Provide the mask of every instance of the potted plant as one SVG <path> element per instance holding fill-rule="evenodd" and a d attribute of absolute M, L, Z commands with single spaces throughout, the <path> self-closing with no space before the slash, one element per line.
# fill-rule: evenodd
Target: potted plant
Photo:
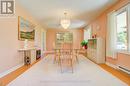
<path fill-rule="evenodd" d="M 87 49 L 88 45 L 87 47 L 88 41 L 84 40 L 81 42 L 82 47 L 85 49 Z"/>

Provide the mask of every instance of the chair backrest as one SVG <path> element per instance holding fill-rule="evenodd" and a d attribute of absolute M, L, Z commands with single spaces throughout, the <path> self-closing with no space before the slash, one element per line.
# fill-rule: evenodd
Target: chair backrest
<path fill-rule="evenodd" d="M 72 43 L 62 43 L 61 49 L 61 53 L 64 54 L 71 54 L 72 52 L 73 47 L 71 46 L 73 46 Z"/>
<path fill-rule="evenodd" d="M 62 49 L 72 49 L 72 43 L 63 43 L 62 45 Z"/>

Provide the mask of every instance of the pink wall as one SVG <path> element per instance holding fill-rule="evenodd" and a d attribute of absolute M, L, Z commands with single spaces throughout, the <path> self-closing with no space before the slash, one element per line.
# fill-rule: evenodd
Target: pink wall
<path fill-rule="evenodd" d="M 128 4 L 129 0 L 121 0 L 119 1 L 108 9 L 98 17 L 94 20 L 91 22 L 90 21 L 90 25 L 92 25 L 93 33 L 94 35 L 96 33 L 98 37 L 101 37 L 105 39 L 103 40 L 106 40 L 106 36 L 107 22 L 107 14 L 112 11 L 114 10 L 118 10 L 119 9 L 125 5 Z M 130 55 L 122 54 L 118 54 L 118 55 L 117 59 L 113 59 L 109 57 L 106 57 L 106 61 L 112 64 L 116 65 L 120 64 L 124 64 L 125 61 L 125 66 L 126 64 L 129 68 L 130 66 Z M 99 25 L 100 29 L 98 30 L 97 28 Z"/>
<path fill-rule="evenodd" d="M 129 70 L 130 68 L 130 55 L 126 54 L 118 53 L 118 57 L 117 64 L 128 68 Z"/>
<path fill-rule="evenodd" d="M 84 35 L 83 30 L 83 29 L 70 30 L 58 29 L 47 29 L 46 38 L 47 36 L 46 41 L 46 46 L 48 51 L 54 50 L 53 49 L 53 45 L 55 42 L 56 37 L 56 33 L 61 32 L 72 32 L 73 34 L 73 47 L 76 48 L 80 48 L 80 44 L 83 39 L 83 33 Z"/>
<path fill-rule="evenodd" d="M 21 16 L 25 18 L 33 23 L 37 25 L 39 23 L 35 21 L 31 16 L 30 14 L 29 16 L 29 12 L 28 14 L 23 8 L 22 9 L 20 5 L 18 5 L 17 1 L 16 3 L 16 12 L 15 16 L 9 18 L 5 17 L 1 17 L 0 20 L 0 73 L 1 73 L 13 67 L 23 63 L 23 59 L 22 55 L 19 54 L 18 49 L 23 47 L 23 41 L 19 41 L 18 38 L 18 16 Z M 32 41 L 28 43 L 30 44 L 28 45 L 32 46 L 34 45 L 34 41 Z"/>

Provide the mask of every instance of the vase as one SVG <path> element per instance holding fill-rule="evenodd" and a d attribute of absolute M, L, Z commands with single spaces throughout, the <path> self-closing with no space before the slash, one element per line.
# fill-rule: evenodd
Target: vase
<path fill-rule="evenodd" d="M 85 45 L 84 44 L 83 49 L 87 49 L 88 47 L 89 46 Z"/>

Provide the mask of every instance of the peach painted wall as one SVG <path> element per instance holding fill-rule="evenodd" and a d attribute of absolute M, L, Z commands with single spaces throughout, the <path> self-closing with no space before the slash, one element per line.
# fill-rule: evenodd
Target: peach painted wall
<path fill-rule="evenodd" d="M 120 65 L 128 68 L 129 70 L 130 68 L 130 55 L 126 54 L 118 53 L 118 56 L 117 65 Z"/>
<path fill-rule="evenodd" d="M 119 1 L 109 8 L 94 20 L 88 24 L 92 26 L 92 33 L 95 34 L 96 33 L 98 37 L 101 37 L 105 39 L 103 40 L 107 40 L 106 37 L 107 22 L 107 14 L 112 11 L 114 10 L 118 10 L 119 9 L 127 4 L 128 4 L 129 0 L 119 0 Z M 115 65 L 122 64 L 124 64 L 124 60 L 125 62 L 125 66 L 126 64 L 129 68 L 130 64 L 130 55 L 122 54 L 118 54 L 118 55 L 117 59 L 113 59 L 109 57 L 106 57 L 106 62 L 108 62 Z M 99 29 L 96 28 L 100 27 L 99 28 Z"/>
<path fill-rule="evenodd" d="M 55 42 L 56 37 L 56 33 L 61 32 L 72 32 L 73 34 L 73 47 L 76 48 L 80 48 L 80 44 L 83 39 L 83 33 L 84 35 L 83 30 L 83 29 L 70 30 L 58 29 L 47 29 L 46 38 L 47 36 L 46 40 L 46 44 L 47 48 L 48 51 L 52 51 L 53 50 L 53 46 Z"/>
<path fill-rule="evenodd" d="M 23 47 L 23 41 L 19 41 L 18 38 L 18 16 L 21 16 L 28 20 L 37 25 L 39 23 L 34 19 L 33 19 L 31 15 L 30 16 L 28 12 L 26 12 L 16 1 L 16 9 L 15 13 L 16 12 L 15 16 L 9 18 L 5 17 L 0 17 L 0 73 L 1 73 L 13 67 L 23 63 L 23 59 L 22 55 L 18 52 L 18 49 Z M 30 41 L 29 44 L 30 48 L 32 46 L 34 46 L 34 41 Z M 37 46 L 39 46 L 38 44 Z"/>

